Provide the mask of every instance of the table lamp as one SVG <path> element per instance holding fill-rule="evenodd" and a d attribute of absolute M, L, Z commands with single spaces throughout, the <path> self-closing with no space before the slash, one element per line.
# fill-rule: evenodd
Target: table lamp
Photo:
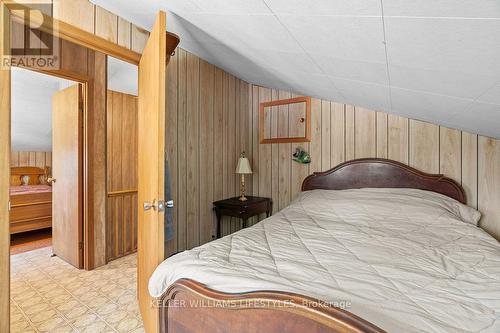
<path fill-rule="evenodd" d="M 244 175 L 247 174 L 252 174 L 250 163 L 247 157 L 245 157 L 245 152 L 242 152 L 238 161 L 238 162 L 235 173 L 241 175 L 240 196 L 239 200 L 242 201 L 246 201 L 247 199 L 245 196 L 245 182 Z"/>

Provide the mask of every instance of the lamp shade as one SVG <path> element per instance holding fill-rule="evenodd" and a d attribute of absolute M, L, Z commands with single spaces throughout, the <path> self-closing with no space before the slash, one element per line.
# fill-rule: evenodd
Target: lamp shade
<path fill-rule="evenodd" d="M 238 174 L 252 174 L 252 172 L 249 160 L 245 157 L 240 157 L 239 159 L 235 173 Z"/>

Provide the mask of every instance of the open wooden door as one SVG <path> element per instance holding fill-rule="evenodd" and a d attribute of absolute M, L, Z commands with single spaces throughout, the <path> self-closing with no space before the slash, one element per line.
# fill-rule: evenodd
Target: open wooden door
<path fill-rule="evenodd" d="M 82 191 L 82 147 L 83 93 L 81 84 L 76 84 L 54 94 L 52 100 L 52 130 L 53 134 L 52 147 L 52 196 L 52 214 L 53 218 L 52 227 L 53 237 L 52 241 L 53 253 L 70 264 L 78 268 L 83 268 L 83 223 L 82 208 L 83 204 Z"/>
<path fill-rule="evenodd" d="M 165 122 L 166 92 L 166 16 L 165 12 L 159 12 L 143 53 L 139 65 L 138 128 L 138 266 L 138 294 L 139 304 L 146 332 L 150 333 L 159 331 L 159 313 L 148 291 L 148 282 L 154 270 L 165 257 L 165 226 L 164 222 L 165 214 L 164 210 L 165 192 L 164 184 L 165 178 L 165 136 L 166 126 Z"/>
<path fill-rule="evenodd" d="M 11 97 L 10 80 L 11 78 L 10 69 L 0 69 L 0 332 L 9 332 L 10 326 L 10 249 L 9 199 L 10 171 L 10 157 L 11 143 L 10 128 L 11 124 L 10 117 Z M 0 7 L 0 14 L 2 12 Z M 2 51 L 0 46 L 0 52 Z"/>

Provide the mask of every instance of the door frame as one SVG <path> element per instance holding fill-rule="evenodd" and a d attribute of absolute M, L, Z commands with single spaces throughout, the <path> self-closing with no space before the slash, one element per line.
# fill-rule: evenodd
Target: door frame
<path fill-rule="evenodd" d="M 0 90 L 0 332 L 8 332 L 10 328 L 10 248 L 9 215 L 9 183 L 11 146 L 10 141 L 11 131 L 11 102 L 10 98 L 11 86 L 11 68 L 0 70 L 0 83 L 3 89 Z M 141 54 L 120 46 L 88 32 L 44 14 L 40 18 L 39 26 L 42 31 L 52 34 L 57 37 L 133 64 L 138 65 L 141 58 Z M 88 157 L 86 153 L 88 149 L 85 138 L 88 133 L 88 86 L 91 78 L 60 70 L 52 71 L 37 70 L 40 72 L 82 83 L 85 96 L 84 101 L 84 140 L 83 144 L 84 180 L 83 186 L 84 194 L 83 212 L 84 216 L 84 262 L 87 266 L 93 259 L 93 249 L 94 232 L 92 220 L 88 220 L 88 201 L 86 203 L 88 179 Z M 16 16 L 16 12 L 11 10 L 15 5 L 18 9 L 20 4 L 10 0 L 0 0 L 0 22 L 9 15 L 20 20 L 25 20 L 20 16 Z M 179 39 L 174 35 L 178 39 L 173 49 L 177 46 Z M 4 50 L 0 48 L 2 55 Z"/>

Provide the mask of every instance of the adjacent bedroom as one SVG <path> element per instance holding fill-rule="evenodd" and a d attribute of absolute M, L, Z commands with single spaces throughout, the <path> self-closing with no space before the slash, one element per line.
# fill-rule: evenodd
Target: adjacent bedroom
<path fill-rule="evenodd" d="M 0 332 L 295 333 L 500 333 L 500 56 L 500 3 L 496 1 L 298 0 L 38 0 L 34 2 L 0 1 L 2 30 L 0 76 Z"/>

